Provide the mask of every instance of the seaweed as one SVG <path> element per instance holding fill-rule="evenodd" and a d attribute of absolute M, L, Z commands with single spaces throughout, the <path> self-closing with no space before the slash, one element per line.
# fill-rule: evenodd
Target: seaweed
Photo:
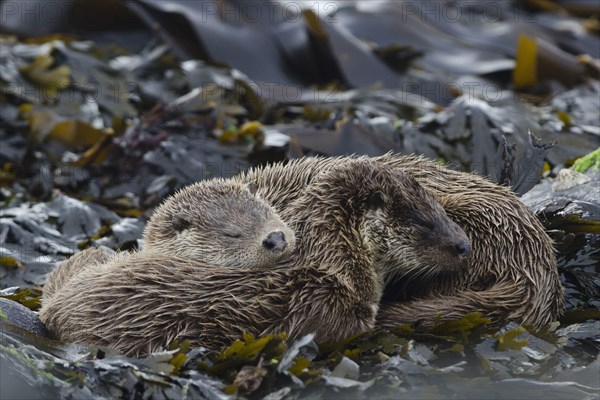
<path fill-rule="evenodd" d="M 23 65 L 19 68 L 19 72 L 27 79 L 31 82 L 39 86 L 40 90 L 44 91 L 49 97 L 55 97 L 59 91 L 70 85 L 70 70 L 69 66 L 63 65 L 53 67 L 55 60 L 51 55 L 40 55 L 35 56 L 30 65 Z"/>
<path fill-rule="evenodd" d="M 527 339 L 519 339 L 517 338 L 527 331 L 521 327 L 516 327 L 518 328 L 511 329 L 501 334 L 496 335 L 495 338 L 498 342 L 497 347 L 497 351 L 516 350 L 520 350 L 529 343 Z"/>
<path fill-rule="evenodd" d="M 599 148 L 592 152 L 591 152 L 576 160 L 572 167 L 575 171 L 583 173 L 590 169 L 593 171 L 600 171 L 600 148 Z"/>
<path fill-rule="evenodd" d="M 38 311 L 41 306 L 42 291 L 39 289 L 30 288 L 22 289 L 24 288 L 19 288 L 12 293 L 8 294 L 0 294 L 0 297 L 10 300 L 14 301 L 34 311 Z"/>
<path fill-rule="evenodd" d="M 432 331 L 404 324 L 391 331 L 374 330 L 334 343 L 315 344 L 310 335 L 288 344 L 284 335 L 246 336 L 217 353 L 183 343 L 141 359 L 127 358 L 109 349 L 61 343 L 33 336 L 0 317 L 1 397 L 142 398 L 332 398 L 491 398 L 536 397 L 586 399 L 598 394 L 599 247 L 598 166 L 600 87 L 598 76 L 597 18 L 583 2 L 450 2 L 308 3 L 304 9 L 288 3 L 114 1 L 106 2 L 57 2 L 63 12 L 51 23 L 15 17 L 15 2 L 3 2 L 0 9 L 4 29 L 19 36 L 0 35 L 0 204 L 0 283 L 2 295 L 37 310 L 45 276 L 60 261 L 91 245 L 127 251 L 140 248 L 145 219 L 166 196 L 189 183 L 216 176 L 230 177 L 252 165 L 307 155 L 382 154 L 392 150 L 448 161 L 457 169 L 481 174 L 511 187 L 538 216 L 555 240 L 567 311 L 559 323 L 536 330 L 511 324 L 499 330 L 490 327 L 485 316 L 475 314 L 437 325 Z M 45 3 L 32 0 L 26 10 L 41 10 Z"/>

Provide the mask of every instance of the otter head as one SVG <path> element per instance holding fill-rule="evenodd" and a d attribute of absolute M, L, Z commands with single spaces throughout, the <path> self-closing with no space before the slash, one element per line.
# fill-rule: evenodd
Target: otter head
<path fill-rule="evenodd" d="M 292 230 L 282 221 L 273 208 L 256 195 L 256 188 L 252 185 L 218 179 L 213 179 L 188 186 L 166 200 L 154 213 L 149 221 L 144 233 L 145 249 L 204 262 L 209 265 L 248 268 L 266 267 L 289 256 L 295 248 L 295 236 Z"/>
<path fill-rule="evenodd" d="M 365 225 L 370 246 L 374 253 L 375 263 L 386 282 L 408 276 L 425 278 L 438 273 L 457 272 L 464 267 L 471 250 L 471 244 L 465 232 L 449 218 L 442 207 L 429 192 L 425 191 L 413 177 L 405 173 L 393 170 L 394 179 L 384 191 L 374 191 L 368 201 L 369 210 L 366 214 Z"/>

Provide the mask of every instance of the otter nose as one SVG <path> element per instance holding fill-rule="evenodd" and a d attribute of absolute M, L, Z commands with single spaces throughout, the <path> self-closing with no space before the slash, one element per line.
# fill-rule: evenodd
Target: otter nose
<path fill-rule="evenodd" d="M 471 246 L 469 242 L 467 241 L 462 241 L 456 244 L 455 245 L 455 249 L 458 256 L 464 258 L 468 257 L 471 251 Z"/>
<path fill-rule="evenodd" d="M 285 235 L 280 231 L 275 231 L 269 233 L 266 238 L 262 243 L 263 247 L 264 247 L 268 250 L 276 252 L 280 252 L 284 250 L 287 244 L 285 239 Z"/>

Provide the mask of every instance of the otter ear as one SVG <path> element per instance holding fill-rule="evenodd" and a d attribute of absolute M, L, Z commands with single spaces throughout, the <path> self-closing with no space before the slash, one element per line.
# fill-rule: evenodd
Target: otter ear
<path fill-rule="evenodd" d="M 177 232 L 181 232 L 189 228 L 191 224 L 190 221 L 183 216 L 181 215 L 175 215 L 172 220 L 172 224 L 175 231 Z"/>
<path fill-rule="evenodd" d="M 370 209 L 378 209 L 384 206 L 384 194 L 380 191 L 373 191 L 375 192 L 371 193 L 367 201 L 368 205 Z"/>
<path fill-rule="evenodd" d="M 247 187 L 247 188 L 252 195 L 256 195 L 256 193 L 258 189 L 258 185 L 254 182 L 250 182 L 246 185 Z"/>

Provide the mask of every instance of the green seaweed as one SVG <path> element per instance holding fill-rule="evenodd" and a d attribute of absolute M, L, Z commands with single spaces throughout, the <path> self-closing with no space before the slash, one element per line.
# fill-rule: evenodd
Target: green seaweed
<path fill-rule="evenodd" d="M 357 339 L 365 335 L 367 332 L 361 332 L 340 341 L 334 342 L 327 342 L 318 344 L 320 353 L 330 354 L 341 351 Z"/>
<path fill-rule="evenodd" d="M 244 333 L 243 340 L 239 339 L 235 341 L 220 354 L 218 358 L 223 360 L 232 358 L 253 359 L 257 357 L 265 348 L 270 343 L 274 341 L 284 341 L 286 336 L 285 334 L 273 335 L 269 335 L 255 339 L 253 335 L 248 333 Z"/>
<path fill-rule="evenodd" d="M 317 106 L 310 105 L 306 105 L 303 109 L 303 118 L 311 122 L 319 122 L 327 120 L 332 115 L 332 110 L 330 109 Z"/>
<path fill-rule="evenodd" d="M 590 167 L 592 171 L 600 171 L 600 146 L 599 148 L 577 159 L 574 163 L 572 167 L 576 172 L 584 173 L 590 169 Z"/>
<path fill-rule="evenodd" d="M 293 375 L 298 376 L 302 375 L 304 372 L 308 371 L 308 369 L 311 363 L 311 361 L 305 357 L 300 356 L 296 360 L 294 364 L 288 370 L 288 372 L 292 373 Z"/>
<path fill-rule="evenodd" d="M 587 220 L 576 214 L 563 215 L 561 219 L 557 219 L 548 225 L 548 228 L 553 229 L 561 229 L 573 233 L 593 233 L 597 234 L 600 233 L 600 221 Z"/>
<path fill-rule="evenodd" d="M 529 342 L 528 339 L 517 339 L 517 338 L 528 331 L 524 328 L 519 326 L 515 328 L 494 336 L 494 338 L 498 341 L 496 351 L 519 350 L 525 346 L 527 346 Z"/>
<path fill-rule="evenodd" d="M 477 330 L 485 328 L 491 323 L 490 319 L 483 316 L 480 312 L 475 312 L 466 315 L 460 319 L 456 320 L 440 322 L 432 328 L 432 333 L 439 336 L 459 336 L 465 344 L 469 343 L 469 336 Z"/>
<path fill-rule="evenodd" d="M 2 266 L 8 268 L 14 268 L 23 267 L 22 263 L 21 263 L 13 257 L 7 256 L 0 256 L 0 266 Z"/>
<path fill-rule="evenodd" d="M 268 335 L 260 338 L 256 338 L 251 334 L 245 333 L 242 339 L 238 339 L 229 346 L 224 349 L 216 358 L 212 365 L 202 362 L 200 364 L 200 368 L 212 374 L 218 375 L 223 374 L 227 374 L 239 367 L 256 362 L 262 357 L 276 364 L 278 359 L 287 349 L 285 342 L 286 334 Z"/>
<path fill-rule="evenodd" d="M 181 369 L 188 359 L 187 353 L 190 348 L 190 342 L 187 338 L 181 345 L 177 342 L 173 343 L 171 347 L 179 349 L 172 357 L 169 362 L 173 367 L 173 371 L 171 373 L 174 375 L 178 375 Z"/>
<path fill-rule="evenodd" d="M 36 56 L 31 64 L 21 66 L 19 70 L 22 76 L 29 81 L 35 84 L 42 90 L 48 91 L 48 97 L 55 97 L 58 91 L 67 88 L 71 82 L 70 74 L 71 70 L 70 66 L 63 65 L 54 67 L 55 61 L 51 55 L 47 54 L 41 54 Z"/>
<path fill-rule="evenodd" d="M 96 234 L 90 239 L 94 240 L 98 240 L 101 239 L 101 238 L 109 235 L 112 234 L 112 230 L 111 230 L 110 226 L 106 225 L 102 225 L 98 230 Z"/>
<path fill-rule="evenodd" d="M 34 311 L 38 311 L 41 306 L 41 302 L 42 294 L 41 290 L 33 288 L 28 288 L 26 289 L 19 289 L 12 294 L 6 295 L 2 295 L 1 297 L 17 302 L 26 307 Z"/>

